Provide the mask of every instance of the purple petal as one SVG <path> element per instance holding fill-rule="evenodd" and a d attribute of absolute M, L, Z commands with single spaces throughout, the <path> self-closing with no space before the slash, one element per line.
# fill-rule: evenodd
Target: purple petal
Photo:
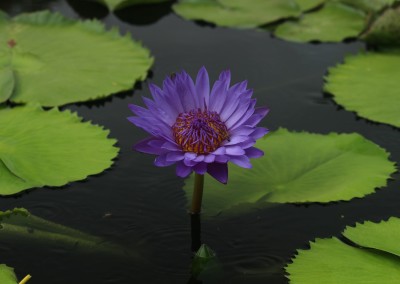
<path fill-rule="evenodd" d="M 254 132 L 250 135 L 253 139 L 257 140 L 257 139 L 261 138 L 266 135 L 269 131 L 267 128 L 261 127 L 257 127 L 259 128 L 255 128 Z"/>
<path fill-rule="evenodd" d="M 231 78 L 231 74 L 230 70 L 226 70 L 222 72 L 221 71 L 219 78 L 220 81 L 224 83 L 226 89 L 228 89 L 230 84 Z"/>
<path fill-rule="evenodd" d="M 258 114 L 254 114 L 243 124 L 245 125 L 253 127 L 257 125 L 264 117 L 264 116 Z"/>
<path fill-rule="evenodd" d="M 232 136 L 236 135 L 240 135 L 247 136 L 254 132 L 254 128 L 249 126 L 243 125 L 238 127 L 233 130 L 230 131 L 230 132 Z"/>
<path fill-rule="evenodd" d="M 220 116 L 223 121 L 224 121 L 238 108 L 240 100 L 236 98 L 231 98 L 224 103 L 223 108 L 219 111 L 217 112 L 220 112 Z M 231 94 L 233 95 L 228 95 L 228 98 L 234 96 L 239 96 L 236 94 Z"/>
<path fill-rule="evenodd" d="M 245 153 L 245 151 L 239 146 L 229 146 L 231 147 L 226 147 L 226 153 L 227 155 L 236 156 L 244 155 Z"/>
<path fill-rule="evenodd" d="M 196 92 L 199 99 L 201 109 L 204 109 L 204 105 L 208 107 L 209 103 L 210 87 L 209 81 L 209 77 L 207 71 L 204 66 L 199 70 L 199 71 L 197 75 L 195 89 L 196 87 Z"/>
<path fill-rule="evenodd" d="M 163 97 L 163 91 L 156 85 L 152 83 L 150 83 L 149 82 L 148 87 L 153 98 L 155 102 L 159 102 Z"/>
<path fill-rule="evenodd" d="M 186 73 L 185 72 L 185 77 L 183 78 L 183 82 L 187 88 L 188 90 L 188 95 L 189 93 L 192 97 L 195 104 L 195 108 L 201 108 L 201 105 L 202 107 L 204 101 L 198 96 L 196 90 L 195 85 L 192 78 Z M 201 100 L 201 104 L 200 102 Z"/>
<path fill-rule="evenodd" d="M 269 111 L 270 110 L 264 107 L 259 107 L 261 108 L 256 108 L 254 114 L 245 122 L 242 124 L 254 127 L 256 125 L 268 114 Z"/>
<path fill-rule="evenodd" d="M 261 150 L 254 147 L 251 147 L 245 150 L 246 153 L 245 153 L 248 158 L 258 158 L 263 156 L 264 154 L 265 153 Z"/>
<path fill-rule="evenodd" d="M 201 175 L 205 174 L 207 170 L 207 165 L 209 164 L 202 162 L 200 163 L 199 163 L 193 167 L 193 169 L 197 174 L 201 174 Z"/>
<path fill-rule="evenodd" d="M 165 93 L 165 97 L 177 111 L 177 113 L 181 113 L 184 112 L 184 108 L 181 101 L 180 97 L 176 89 L 175 83 L 172 80 L 168 75 L 165 80 L 163 82 L 163 92 Z"/>
<path fill-rule="evenodd" d="M 140 116 L 149 116 L 151 115 L 149 111 L 150 110 L 148 110 L 144 108 L 133 104 L 129 104 L 128 106 L 129 108 L 135 115 Z"/>
<path fill-rule="evenodd" d="M 195 159 L 192 160 L 188 159 L 185 157 L 183 161 L 186 166 L 192 167 L 196 165 L 197 164 L 199 163 L 193 160 Z"/>
<path fill-rule="evenodd" d="M 243 81 L 235 84 L 229 89 L 233 91 L 232 92 L 238 93 L 242 93 L 246 91 L 248 82 L 249 81 L 245 80 Z"/>
<path fill-rule="evenodd" d="M 153 101 L 148 98 L 144 97 L 142 97 L 142 99 L 154 118 L 159 118 L 157 119 L 161 122 L 159 123 L 162 124 L 166 127 L 171 127 L 175 121 L 176 120 L 176 116 L 172 116 L 164 110 L 162 109 L 166 106 L 162 106 L 162 108 L 159 108 Z"/>
<path fill-rule="evenodd" d="M 166 161 L 170 162 L 174 162 L 183 160 L 184 158 L 184 153 L 182 152 L 170 152 L 166 154 Z"/>
<path fill-rule="evenodd" d="M 241 94 L 246 91 L 245 90 L 247 85 L 247 81 L 243 81 L 243 82 L 236 84 L 233 86 L 227 91 L 226 100 L 224 100 L 223 109 L 221 107 L 219 111 L 218 111 L 220 114 L 220 118 L 225 117 L 225 119 L 224 120 L 230 116 L 227 114 L 230 114 L 235 110 L 240 99 Z"/>
<path fill-rule="evenodd" d="M 238 136 L 233 136 L 229 139 L 227 143 L 224 144 L 224 146 L 233 145 L 235 145 L 242 142 L 247 141 L 245 140 L 249 139 L 249 136 L 242 136 L 236 135 Z"/>
<path fill-rule="evenodd" d="M 148 143 L 148 145 L 149 145 L 156 148 L 161 148 L 161 147 L 165 142 L 164 140 L 154 139 L 152 141 L 151 139 Z"/>
<path fill-rule="evenodd" d="M 166 154 L 162 154 L 162 155 L 156 157 L 155 161 L 154 162 L 155 165 L 159 167 L 164 167 L 169 166 L 175 163 L 175 161 L 167 161 L 166 158 Z"/>
<path fill-rule="evenodd" d="M 192 160 L 194 160 L 197 156 L 197 154 L 192 152 L 186 152 L 185 155 L 185 159 Z"/>
<path fill-rule="evenodd" d="M 246 149 L 252 146 L 256 143 L 256 139 L 255 141 L 254 139 L 250 137 L 247 141 L 240 143 L 239 145 L 242 149 Z"/>
<path fill-rule="evenodd" d="M 150 92 L 152 93 L 154 100 L 155 104 L 158 106 L 158 111 L 162 110 L 164 112 L 169 116 L 171 121 L 174 121 L 179 114 L 180 112 L 174 100 L 169 97 L 166 96 L 162 90 L 155 85 L 150 83 L 149 86 Z"/>
<path fill-rule="evenodd" d="M 227 163 L 229 161 L 229 157 L 225 155 L 221 155 L 219 156 L 215 156 L 215 162 L 220 163 Z"/>
<path fill-rule="evenodd" d="M 161 144 L 161 148 L 172 151 L 178 151 L 182 149 L 175 143 L 167 141 L 168 142 L 165 142 L 162 146 Z"/>
<path fill-rule="evenodd" d="M 214 155 L 223 155 L 227 152 L 226 151 L 225 147 L 220 147 L 213 152 L 211 153 Z"/>
<path fill-rule="evenodd" d="M 214 111 L 218 113 L 219 113 L 221 109 L 224 105 L 225 99 L 226 101 L 227 91 L 224 82 L 222 82 L 218 80 L 214 84 L 210 95 L 208 108 L 210 111 Z"/>
<path fill-rule="evenodd" d="M 205 156 L 203 155 L 199 155 L 193 160 L 196 162 L 202 162 L 204 160 Z"/>
<path fill-rule="evenodd" d="M 241 125 L 253 114 L 255 110 L 254 108 L 256 103 L 256 99 L 251 99 L 253 100 L 250 100 L 246 110 L 244 111 L 238 111 L 232 114 L 230 118 L 226 121 L 226 125 L 228 129 L 235 128 Z M 241 105 L 245 104 L 241 102 L 240 105 Z"/>
<path fill-rule="evenodd" d="M 175 79 L 176 81 L 176 91 L 180 99 L 182 105 L 185 112 L 189 112 L 191 110 L 195 109 L 197 105 L 193 94 L 188 82 L 189 75 L 184 71 L 182 71 L 182 73 L 177 75 Z"/>
<path fill-rule="evenodd" d="M 231 157 L 229 161 L 241 167 L 246 168 L 251 168 L 252 166 L 250 162 L 250 159 L 246 156 L 234 156 L 236 157 Z"/>
<path fill-rule="evenodd" d="M 127 118 L 128 120 L 129 121 L 135 125 L 152 134 L 158 130 L 156 129 L 154 124 L 158 122 L 152 119 L 143 117 L 133 116 L 134 117 L 129 117 Z M 156 136 L 155 134 L 154 136 Z"/>
<path fill-rule="evenodd" d="M 228 168 L 226 163 L 223 164 L 219 163 L 211 163 L 213 164 L 208 164 L 207 168 L 207 172 L 213 177 L 220 182 L 224 184 L 226 184 L 228 180 Z"/>
<path fill-rule="evenodd" d="M 192 171 L 192 169 L 191 167 L 187 167 L 183 162 L 178 162 L 176 168 L 176 175 L 183 178 L 187 177 Z"/>
<path fill-rule="evenodd" d="M 156 146 L 150 145 L 150 142 L 159 142 L 159 141 L 163 143 L 163 141 L 162 140 L 158 140 L 153 137 L 151 137 L 140 141 L 134 145 L 134 149 L 137 151 L 149 154 L 157 154 L 157 155 L 161 154 L 166 151 L 162 149 L 161 148 Z"/>
<path fill-rule="evenodd" d="M 155 137 L 161 137 L 167 140 L 168 141 L 173 141 L 172 132 L 171 128 L 169 127 L 165 127 L 165 125 L 160 125 L 158 120 L 154 119 L 155 118 L 143 117 L 139 117 L 133 116 L 135 117 L 128 117 L 127 119 L 138 127 L 149 133 Z"/>
<path fill-rule="evenodd" d="M 212 154 L 207 154 L 209 155 L 205 156 L 204 161 L 206 163 L 212 163 L 216 160 L 215 159 L 216 156 Z"/>
<path fill-rule="evenodd" d="M 269 113 L 269 109 L 266 107 L 259 107 L 255 109 L 255 114 L 259 114 L 263 116 L 263 117 L 265 116 Z"/>

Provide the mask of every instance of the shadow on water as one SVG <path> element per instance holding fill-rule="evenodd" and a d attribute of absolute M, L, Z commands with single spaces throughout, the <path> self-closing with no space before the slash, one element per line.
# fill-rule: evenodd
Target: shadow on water
<path fill-rule="evenodd" d="M 6 12 L 11 15 L 15 15 L 21 13 L 31 12 L 45 9 L 53 2 L 57 2 L 57 0 L 17 0 L 19 1 L 13 0 L 3 0 L 1 1 L 0 2 L 0 9 Z"/>
<path fill-rule="evenodd" d="M 144 4 L 134 5 L 122 8 L 115 11 L 111 11 L 104 5 L 97 2 L 92 1 L 72 0 L 67 0 L 68 3 L 74 10 L 77 13 L 83 18 L 92 18 L 101 19 L 105 17 L 110 13 L 114 13 L 117 17 L 123 21 L 133 25 L 141 26 L 154 24 L 162 18 L 167 15 L 172 11 L 171 7 L 174 2 L 170 1 L 160 3 Z"/>
<path fill-rule="evenodd" d="M 67 0 L 68 4 L 83 18 L 92 18 L 101 19 L 107 16 L 109 12 L 107 7 L 104 5 L 93 1 L 71 0 Z"/>
<path fill-rule="evenodd" d="M 114 12 L 117 17 L 123 21 L 133 25 L 143 26 L 144 25 L 149 25 L 155 23 L 165 16 L 171 13 L 172 9 L 171 9 L 173 2 L 169 1 L 168 2 L 149 4 L 140 5 L 136 5 L 118 10 Z"/>

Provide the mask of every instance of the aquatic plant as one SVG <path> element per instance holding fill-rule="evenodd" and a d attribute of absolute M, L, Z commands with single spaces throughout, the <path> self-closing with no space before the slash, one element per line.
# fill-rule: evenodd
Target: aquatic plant
<path fill-rule="evenodd" d="M 161 167 L 177 164 L 176 173 L 179 177 L 187 177 L 190 173 L 195 172 L 195 191 L 192 204 L 192 212 L 196 213 L 200 211 L 204 178 L 206 172 L 223 184 L 228 182 L 228 168 L 227 163 L 231 162 L 243 168 L 251 168 L 250 158 L 257 158 L 262 156 L 264 152 L 252 146 L 269 131 L 265 128 L 256 126 L 264 118 L 268 111 L 265 107 L 255 108 L 256 100 L 251 98 L 253 91 L 247 88 L 247 81 L 240 82 L 230 87 L 231 76 L 230 71 L 222 72 L 210 91 L 209 76 L 204 67 L 199 70 L 195 83 L 185 71 L 168 77 L 164 80 L 162 89 L 153 84 L 148 85 L 154 100 L 143 98 L 146 108 L 131 104 L 129 107 L 136 116 L 128 117 L 129 121 L 151 134 L 151 137 L 141 141 L 134 146 L 137 151 L 157 155 L 154 164 Z"/>

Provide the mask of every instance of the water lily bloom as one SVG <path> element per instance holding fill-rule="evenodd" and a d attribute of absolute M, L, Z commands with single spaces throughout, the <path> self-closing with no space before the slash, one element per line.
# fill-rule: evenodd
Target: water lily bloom
<path fill-rule="evenodd" d="M 162 89 L 153 84 L 148 85 L 153 99 L 143 98 L 146 108 L 131 104 L 130 109 L 136 115 L 128 118 L 130 122 L 150 133 L 151 137 L 141 141 L 134 146 L 137 151 L 157 155 L 154 164 L 161 167 L 168 166 L 176 163 L 176 174 L 181 177 L 185 177 L 194 172 L 200 175 L 207 173 L 222 183 L 227 183 L 228 177 L 227 163 L 231 162 L 243 168 L 251 168 L 250 158 L 257 158 L 263 155 L 262 151 L 254 147 L 256 140 L 264 136 L 269 130 L 256 125 L 268 114 L 268 109 L 263 107 L 255 108 L 256 100 L 251 98 L 253 91 L 247 88 L 247 80 L 230 86 L 230 71 L 222 72 L 210 91 L 209 76 L 204 67 L 199 70 L 195 83 L 185 71 L 166 78 L 163 83 Z"/>

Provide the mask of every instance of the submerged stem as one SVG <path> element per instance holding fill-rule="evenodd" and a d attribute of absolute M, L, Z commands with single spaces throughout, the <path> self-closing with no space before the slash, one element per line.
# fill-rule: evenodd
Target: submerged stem
<path fill-rule="evenodd" d="M 191 213 L 194 214 L 199 214 L 201 210 L 202 199 L 204 183 L 204 175 L 202 175 L 195 173 L 194 189 L 192 198 L 192 202 Z"/>
<path fill-rule="evenodd" d="M 26 284 L 28 281 L 29 280 L 31 279 L 31 275 L 28 274 L 28 275 L 23 278 L 20 282 L 19 284 Z"/>

